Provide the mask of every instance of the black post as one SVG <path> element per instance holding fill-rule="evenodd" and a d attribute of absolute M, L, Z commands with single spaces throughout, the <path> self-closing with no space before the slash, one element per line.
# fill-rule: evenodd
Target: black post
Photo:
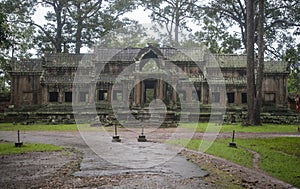
<path fill-rule="evenodd" d="M 119 136 L 117 134 L 117 126 L 115 123 L 114 128 L 115 126 L 114 131 L 115 133 L 113 134 L 115 134 L 112 138 L 112 142 L 121 142 L 121 140 Z"/>
<path fill-rule="evenodd" d="M 18 130 L 17 132 L 17 136 L 18 140 L 19 141 L 15 142 L 15 147 L 21 147 L 23 144 L 24 143 L 20 141 L 20 131 Z"/>
<path fill-rule="evenodd" d="M 235 130 L 233 130 L 232 138 L 232 142 L 229 143 L 229 147 L 235 147 L 236 149 L 237 146 L 235 142 L 234 143 L 235 135 Z"/>
<path fill-rule="evenodd" d="M 142 109 L 141 114 L 141 121 L 142 131 L 140 136 L 139 134 L 138 140 L 137 138 L 138 142 L 146 142 L 147 140 L 145 135 L 144 134 L 144 116 L 143 118 L 144 114 L 144 112 Z"/>
<path fill-rule="evenodd" d="M 18 142 L 20 142 L 20 133 L 19 129 L 17 133 L 18 137 Z"/>

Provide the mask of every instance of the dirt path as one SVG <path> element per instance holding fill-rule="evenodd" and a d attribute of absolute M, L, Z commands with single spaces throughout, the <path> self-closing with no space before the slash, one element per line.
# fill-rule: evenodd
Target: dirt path
<path fill-rule="evenodd" d="M 91 150 L 85 143 L 78 132 L 21 132 L 23 142 L 30 142 L 47 143 L 75 148 L 83 152 L 83 160 L 79 167 L 74 163 L 69 163 L 76 161 L 73 159 L 65 159 L 66 165 L 57 163 L 57 168 L 49 169 L 47 177 L 41 177 L 38 181 L 40 188 L 89 188 L 93 187 L 102 188 L 195 188 L 230 188 L 234 187 L 253 188 L 293 188 L 292 186 L 269 176 L 259 171 L 258 163 L 259 157 L 254 153 L 254 157 L 253 163 L 258 170 L 248 169 L 222 159 L 205 154 L 189 150 L 185 150 L 181 151 L 180 155 L 163 164 L 149 168 L 141 169 L 128 168 L 109 163 L 105 161 Z M 162 130 L 154 136 L 149 135 L 149 140 L 154 141 L 158 141 L 165 140 L 169 135 L 171 131 L 166 130 Z M 262 137 L 285 136 L 287 134 L 264 134 L 243 134 L 239 137 Z M 0 132 L 0 139 L 14 141 L 16 132 Z M 48 154 L 46 160 L 52 159 L 54 163 L 58 160 L 54 155 Z M 46 169 L 49 163 L 40 161 L 38 164 Z M 17 178 L 20 173 L 11 169 L 11 173 Z M 230 133 L 219 134 L 219 137 L 230 137 Z M 132 144 L 126 138 L 124 131 L 122 135 L 125 139 L 124 143 Z M 5 183 L 12 179 L 12 175 L 2 181 Z M 24 159 L 32 159 L 32 155 L 25 156 Z M 157 143 L 151 143 L 140 145 L 140 148 L 144 148 L 143 145 L 149 145 Z M 127 133 L 128 138 L 132 138 L 133 133 Z M 201 133 L 196 133 L 195 138 L 201 137 Z M 76 160 L 81 159 L 76 156 Z M 1 166 L 1 170 L 6 169 Z M 42 160 L 46 158 L 37 158 Z"/>
<path fill-rule="evenodd" d="M 247 150 L 252 154 L 253 158 L 252 156 L 253 163 L 252 168 L 253 166 L 254 170 L 258 171 L 262 171 L 261 170 L 259 167 L 260 154 L 252 150 L 248 149 Z"/>

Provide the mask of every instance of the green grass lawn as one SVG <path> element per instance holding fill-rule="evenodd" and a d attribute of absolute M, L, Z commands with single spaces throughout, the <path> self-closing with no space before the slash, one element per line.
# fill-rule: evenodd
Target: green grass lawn
<path fill-rule="evenodd" d="M 74 124 L 60 124 L 54 125 L 42 124 L 22 125 L 20 124 L 14 125 L 11 123 L 0 123 L 0 131 L 18 131 L 16 130 L 25 131 L 78 131 L 80 128 L 80 130 L 89 131 L 104 131 L 104 129 L 108 131 L 113 129 L 109 128 L 111 127 L 106 128 L 102 127 L 90 127 L 89 124 L 78 124 L 80 125 Z"/>
<path fill-rule="evenodd" d="M 63 150 L 65 148 L 63 147 L 47 144 L 28 143 L 26 143 L 21 147 L 16 147 L 15 148 L 14 143 L 0 143 L 0 155 L 8 154 L 12 154 L 28 152 L 38 152 L 36 151 L 42 152 L 59 151 Z"/>
<path fill-rule="evenodd" d="M 24 131 L 77 131 L 78 129 L 76 124 L 64 124 L 52 125 L 40 124 L 26 125 L 22 125 L 20 124 L 14 125 L 11 123 L 1 123 L 0 126 L 0 130 L 3 131 L 15 131 L 19 130 Z"/>
<path fill-rule="evenodd" d="M 259 166 L 261 169 L 269 174 L 295 186 L 300 187 L 300 137 L 281 137 L 279 138 L 270 138 L 240 139 L 236 139 L 236 141 L 238 148 L 232 148 L 228 147 L 229 143 L 231 142 L 230 139 L 220 139 L 216 140 L 210 148 L 206 152 L 206 153 L 223 158 L 241 165 L 252 168 L 252 154 L 246 149 L 250 149 L 260 154 Z M 191 140 L 186 147 L 194 150 L 198 150 L 201 140 Z M 188 142 L 184 139 L 179 140 L 173 140 L 168 142 L 173 144 L 182 145 Z"/>
<path fill-rule="evenodd" d="M 220 132 L 231 132 L 234 130 L 237 132 L 276 132 L 297 132 L 300 126 L 296 125 L 286 125 L 268 124 L 264 124 L 261 126 L 241 126 L 241 124 L 231 125 L 227 125 L 225 124 L 221 126 L 219 125 L 212 124 L 210 127 L 210 131 L 207 132 L 211 132 L 218 131 L 220 128 Z M 198 123 L 198 127 L 196 124 L 191 124 L 185 123 L 180 125 L 181 128 L 185 128 L 192 131 L 194 130 L 197 132 L 206 132 L 206 131 L 208 124 L 209 123 Z M 197 126 L 197 128 L 194 127 Z"/>
<path fill-rule="evenodd" d="M 210 127 L 210 131 L 206 131 L 209 132 L 214 132 L 220 130 L 220 132 L 231 132 L 234 130 L 237 132 L 272 132 L 276 133 L 283 132 L 297 132 L 299 126 L 295 125 L 285 125 L 265 124 L 262 126 L 250 126 L 246 127 L 239 124 L 235 125 L 223 125 L 221 126 L 212 124 Z M 0 123 L 0 131 L 15 131 L 19 130 L 24 131 L 78 131 L 78 127 L 77 124 L 68 124 L 48 125 L 44 124 L 22 125 L 20 124 L 14 125 L 11 123 Z M 203 123 L 193 124 L 183 123 L 179 127 L 191 132 L 195 131 L 198 132 L 205 132 L 207 127 L 208 123 Z M 114 129 L 111 127 L 90 127 L 89 124 L 80 124 L 79 126 L 80 130 L 93 131 L 111 131 Z"/>

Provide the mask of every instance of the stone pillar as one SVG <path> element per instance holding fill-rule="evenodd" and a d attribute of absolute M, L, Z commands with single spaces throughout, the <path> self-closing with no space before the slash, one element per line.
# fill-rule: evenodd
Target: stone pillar
<path fill-rule="evenodd" d="M 140 98 L 141 86 L 140 85 L 139 78 L 137 75 L 136 79 L 136 83 L 137 83 L 135 87 L 135 104 L 136 106 L 140 106 L 140 101 L 141 103 Z"/>
<path fill-rule="evenodd" d="M 159 87 L 158 94 L 158 99 L 164 100 L 163 99 L 163 82 L 160 78 L 158 81 L 158 84 L 159 82 L 158 87 Z"/>
<path fill-rule="evenodd" d="M 172 100 L 173 104 L 176 104 L 177 102 L 177 98 L 176 89 L 176 85 L 173 85 L 174 89 L 173 87 L 172 96 Z"/>
<path fill-rule="evenodd" d="M 240 105 L 242 104 L 241 97 L 241 93 L 238 89 L 235 94 L 235 104 Z"/>
<path fill-rule="evenodd" d="M 204 104 L 208 104 L 208 99 L 209 95 L 207 87 L 208 89 L 208 87 L 206 83 L 201 83 L 201 87 L 202 95 L 201 97 L 203 105 Z"/>
<path fill-rule="evenodd" d="M 111 97 L 112 99 L 112 94 L 111 96 L 112 92 L 112 87 L 109 83 L 107 93 L 107 98 L 108 102 L 111 102 L 112 101 Z"/>
<path fill-rule="evenodd" d="M 64 91 L 62 88 L 63 87 L 59 87 L 59 92 L 58 90 L 59 96 L 59 100 L 58 98 L 59 103 L 63 103 L 64 101 L 63 96 L 64 98 L 64 93 L 63 95 Z"/>
<path fill-rule="evenodd" d="M 48 103 L 47 98 L 48 100 L 48 92 L 47 87 L 43 85 L 42 88 L 42 95 L 41 93 L 42 97 L 42 105 L 44 105 Z"/>
<path fill-rule="evenodd" d="M 125 106 L 126 105 L 130 102 L 127 101 L 129 100 L 128 97 L 128 82 L 124 83 L 126 82 L 123 82 L 122 89 L 122 100 Z"/>
<path fill-rule="evenodd" d="M 89 96 L 88 94 L 89 100 L 88 98 L 89 101 L 88 102 L 92 104 L 93 103 L 95 103 L 95 84 L 91 83 L 89 89 Z"/>
<path fill-rule="evenodd" d="M 220 104 L 222 105 L 226 105 L 226 101 L 227 95 L 226 91 L 220 91 Z"/>
<path fill-rule="evenodd" d="M 145 100 L 145 86 L 144 81 L 141 81 L 140 84 L 140 103 L 141 105 L 144 104 Z"/>
<path fill-rule="evenodd" d="M 73 97 L 74 95 L 74 104 L 78 104 L 79 100 L 79 90 L 76 86 L 76 89 L 75 87 L 73 91 L 74 93 Z"/>
<path fill-rule="evenodd" d="M 189 84 L 186 89 L 186 99 L 187 103 L 191 103 L 192 101 L 192 92 L 191 87 Z"/>

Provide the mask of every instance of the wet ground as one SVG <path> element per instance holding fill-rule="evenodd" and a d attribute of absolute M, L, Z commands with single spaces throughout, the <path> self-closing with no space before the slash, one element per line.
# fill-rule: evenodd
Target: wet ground
<path fill-rule="evenodd" d="M 38 143 L 45 143 L 59 145 L 77 149 L 83 153 L 83 158 L 80 165 L 80 169 L 73 173 L 72 175 L 78 178 L 89 177 L 116 176 L 127 177 L 127 179 L 119 179 L 117 186 L 113 188 L 131 188 L 135 186 L 138 188 L 161 188 L 162 186 L 168 188 L 195 188 L 208 187 L 208 183 L 200 179 L 210 174 L 203 170 L 198 166 L 190 162 L 183 156 L 177 154 L 177 148 L 156 142 L 137 142 L 135 137 L 131 140 L 122 139 L 122 143 L 112 143 L 110 137 L 106 144 L 102 141 L 101 146 L 106 146 L 110 145 L 109 148 L 114 148 L 116 147 L 130 149 L 128 153 L 110 154 L 97 154 L 87 145 L 78 132 L 34 132 L 21 132 L 21 137 L 23 142 Z M 71 161 L 73 157 L 64 156 L 58 153 L 49 153 L 44 156 L 39 152 L 39 155 L 33 154 L 25 154 L 12 158 L 2 158 L 1 163 L 1 183 L 11 183 L 6 186 L 12 186 L 18 179 L 11 179 L 15 176 L 20 178 L 19 182 L 29 182 L 32 175 L 20 170 L 14 173 L 13 168 L 19 164 L 24 164 L 23 171 L 26 166 L 27 172 L 34 172 L 34 175 L 42 179 L 54 172 L 62 166 L 64 162 Z M 17 132 L 0 132 L 0 139 L 8 141 L 14 141 Z M 35 167 L 40 163 L 40 169 L 44 170 L 44 173 L 36 170 L 28 169 Z M 90 132 L 89 136 L 101 140 L 97 133 Z M 3 170 L 9 167 L 10 174 L 4 174 Z M 110 160 L 110 155 L 112 159 L 119 160 L 119 163 Z M 99 147 L 99 143 L 91 148 Z M 135 175 L 135 177 L 130 176 Z"/>
<path fill-rule="evenodd" d="M 38 152 L 15 155 L 5 155 L 0 157 L 0 175 L 1 179 L 0 184 L 0 188 L 103 188 L 220 188 L 230 188 L 233 184 L 245 188 L 293 188 L 292 186 L 268 176 L 261 172 L 242 167 L 222 159 L 213 157 L 206 154 L 189 151 L 165 144 L 158 143 L 170 138 L 173 131 L 172 129 L 162 129 L 157 132 L 147 135 L 148 142 L 143 143 L 137 142 L 138 133 L 122 131 L 121 134 L 122 143 L 112 143 L 111 140 L 113 133 L 89 132 L 84 133 L 74 132 L 53 132 L 21 131 L 21 138 L 24 143 L 45 143 L 69 147 L 67 151 L 62 153 L 60 152 L 42 153 Z M 281 134 L 267 133 L 238 133 L 237 137 L 242 138 L 284 136 L 300 136 L 296 133 L 285 133 Z M 16 132 L 6 131 L 0 133 L 0 139 L 8 141 L 15 142 L 16 138 Z M 181 132 L 173 137 L 181 138 L 190 137 L 190 133 Z M 217 137 L 231 137 L 231 133 L 220 133 Z M 203 133 L 197 133 L 192 137 L 197 138 L 202 138 Z M 71 149 L 78 149 L 82 154 L 73 150 Z"/>

